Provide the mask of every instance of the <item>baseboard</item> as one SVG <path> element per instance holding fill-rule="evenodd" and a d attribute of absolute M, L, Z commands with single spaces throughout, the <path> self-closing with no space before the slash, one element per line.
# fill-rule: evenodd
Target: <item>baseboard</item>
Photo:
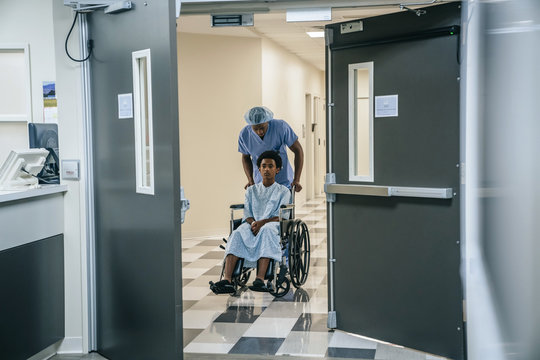
<path fill-rule="evenodd" d="M 51 345 L 45 349 L 27 359 L 28 360 L 46 360 L 57 354 L 58 349 L 61 343 L 61 340 L 56 343 Z"/>
<path fill-rule="evenodd" d="M 67 337 L 63 339 L 57 352 L 59 354 L 79 354 L 83 353 L 83 341 L 82 337 Z"/>

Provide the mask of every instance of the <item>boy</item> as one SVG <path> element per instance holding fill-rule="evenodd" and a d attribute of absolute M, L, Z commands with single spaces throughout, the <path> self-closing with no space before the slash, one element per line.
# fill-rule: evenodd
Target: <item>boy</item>
<path fill-rule="evenodd" d="M 245 197 L 243 222 L 230 236 L 226 247 L 224 272 L 222 280 L 216 283 L 211 283 L 210 289 L 216 294 L 229 293 L 234 293 L 234 287 L 231 282 L 231 276 L 238 258 L 245 258 L 244 267 L 257 267 L 256 279 L 249 288 L 254 291 L 269 291 L 264 283 L 264 277 L 271 258 L 279 262 L 281 258 L 279 212 L 281 205 L 290 204 L 290 190 L 286 187 L 277 183 L 274 179 L 281 169 L 282 163 L 280 155 L 275 151 L 264 151 L 256 161 L 262 178 L 262 182 L 248 187 Z"/>

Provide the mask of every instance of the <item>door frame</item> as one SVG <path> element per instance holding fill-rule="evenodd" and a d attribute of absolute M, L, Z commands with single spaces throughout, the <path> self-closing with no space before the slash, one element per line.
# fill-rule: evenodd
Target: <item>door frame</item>
<path fill-rule="evenodd" d="M 95 224 L 94 187 L 92 136 L 92 124 L 90 80 L 90 65 L 85 61 L 81 66 L 81 85 L 83 97 L 82 106 L 82 116 L 84 140 L 84 176 L 86 180 L 84 186 L 86 205 L 84 210 L 85 218 L 80 224 L 85 228 L 86 264 L 86 285 L 82 289 L 87 289 L 85 297 L 83 293 L 83 318 L 87 315 L 88 321 L 87 333 L 83 330 L 83 344 L 87 338 L 89 351 L 96 350 L 96 299 L 95 276 Z M 332 183 L 333 164 L 332 159 L 332 111 L 333 103 L 328 103 L 332 98 L 331 87 L 326 87 L 326 98 L 320 97 L 326 109 L 326 137 L 325 141 L 326 149 L 326 173 L 324 187 L 327 199 L 328 236 L 328 309 L 328 328 L 336 328 L 334 289 L 333 277 L 334 269 L 333 233 L 333 226 L 330 220 L 333 215 L 333 204 L 329 202 L 335 194 L 327 192 L 327 185 Z M 81 55 L 85 57 L 87 53 L 86 45 L 88 38 L 88 27 L 86 21 L 86 14 L 81 14 L 79 24 L 79 46 Z M 311 0 L 300 3 L 293 1 L 284 1 L 272 5 L 284 7 L 289 3 L 301 8 L 307 8 L 315 6 L 330 6 L 335 5 L 329 0 L 318 1 Z M 331 65 L 331 55 L 327 39 L 326 41 L 326 69 L 325 73 L 327 84 L 331 84 L 331 75 L 329 69 Z M 182 3 L 211 3 L 216 1 L 190 1 L 176 0 L 178 18 Z M 372 3 L 365 7 L 373 7 L 377 6 L 395 4 L 394 0 L 381 0 L 376 3 Z M 340 7 L 359 6 L 357 1 L 340 1 Z M 260 2 L 247 0 L 241 7 L 260 6 Z M 233 2 L 236 0 L 221 0 L 221 3 Z M 312 189 L 316 196 L 316 188 L 314 180 Z"/>

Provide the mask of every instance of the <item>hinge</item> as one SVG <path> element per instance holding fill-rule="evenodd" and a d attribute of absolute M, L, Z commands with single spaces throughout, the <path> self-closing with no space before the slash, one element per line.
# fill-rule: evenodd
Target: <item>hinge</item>
<path fill-rule="evenodd" d="M 325 45 L 328 46 L 332 44 L 333 42 L 333 29 L 329 28 L 325 29 Z"/>
<path fill-rule="evenodd" d="M 336 178 L 335 173 L 328 173 L 327 175 L 326 173 L 325 179 L 324 190 L 326 194 L 326 198 L 327 202 L 335 202 L 336 200 L 336 194 L 327 192 L 327 186 L 330 184 L 335 184 L 336 182 Z"/>
<path fill-rule="evenodd" d="M 463 316 L 463 322 L 467 322 L 467 314 L 466 301 L 465 298 L 462 302 Z"/>
<path fill-rule="evenodd" d="M 185 198 L 184 189 L 182 185 L 181 187 L 181 198 L 180 202 L 181 206 L 181 222 L 183 225 L 185 218 L 185 214 L 188 209 L 189 211 L 190 205 L 190 200 Z"/>
<path fill-rule="evenodd" d="M 327 327 L 330 329 L 336 329 L 337 327 L 337 318 L 336 311 L 330 311 L 328 312 Z"/>

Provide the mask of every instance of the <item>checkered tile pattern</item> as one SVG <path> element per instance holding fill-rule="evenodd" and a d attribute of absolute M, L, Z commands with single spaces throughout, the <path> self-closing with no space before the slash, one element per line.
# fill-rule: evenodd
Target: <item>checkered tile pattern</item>
<path fill-rule="evenodd" d="M 340 331 L 329 331 L 326 326 L 328 307 L 327 303 L 326 230 L 326 205 L 323 197 L 302 205 L 296 211 L 296 217 L 300 218 L 308 225 L 311 239 L 311 263 L 307 283 L 300 289 L 293 289 L 282 298 L 276 299 L 271 294 L 246 291 L 237 297 L 225 295 L 214 295 L 209 289 L 208 281 L 218 281 L 224 252 L 218 246 L 223 243 L 221 239 L 183 239 L 183 292 L 184 352 L 191 353 L 285 355 L 327 358 L 346 358 L 400 360 L 428 360 L 443 359 L 422 353 L 378 342 Z"/>

